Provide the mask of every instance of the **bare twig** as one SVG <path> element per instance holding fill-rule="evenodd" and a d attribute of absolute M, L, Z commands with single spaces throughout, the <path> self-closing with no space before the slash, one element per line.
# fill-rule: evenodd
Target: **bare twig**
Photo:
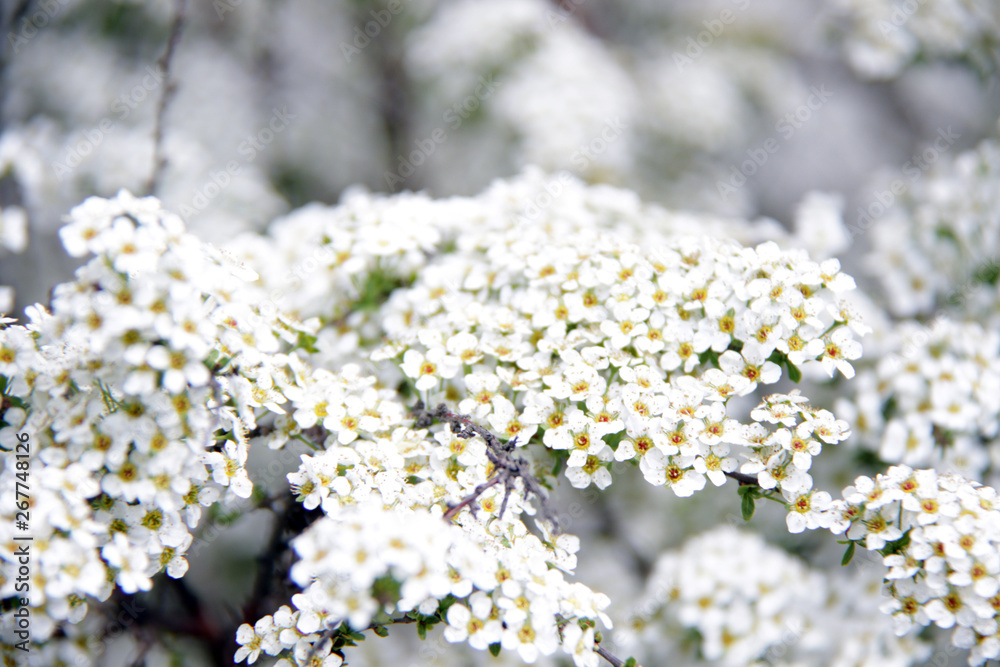
<path fill-rule="evenodd" d="M 724 472 L 725 475 L 737 481 L 740 486 L 759 486 L 759 484 L 757 476 L 738 472 Z"/>
<path fill-rule="evenodd" d="M 457 504 L 453 505 L 444 513 L 443 517 L 445 521 L 450 521 L 462 509 L 472 504 L 485 491 L 500 482 L 500 478 L 494 475 L 491 479 L 476 487 L 474 491 Z"/>
<path fill-rule="evenodd" d="M 447 521 L 463 507 L 469 505 L 485 490 L 497 484 L 503 484 L 505 492 L 499 515 L 503 516 L 511 492 L 516 488 L 515 484 L 517 479 L 521 479 L 526 493 L 534 496 L 538 499 L 542 518 L 552 524 L 554 532 L 558 532 L 558 520 L 555 513 L 548 504 L 544 489 L 532 474 L 529 462 L 523 458 L 512 455 L 516 447 L 516 439 L 504 442 L 487 429 L 473 422 L 466 416 L 451 412 L 444 403 L 439 405 L 432 411 L 426 410 L 422 401 L 418 401 L 411 411 L 415 415 L 417 427 L 425 427 L 437 421 L 449 424 L 452 432 L 460 438 L 467 439 L 478 435 L 487 445 L 487 456 L 493 466 L 494 472 L 490 479 L 479 487 L 468 497 L 449 509 L 444 516 Z"/>
<path fill-rule="evenodd" d="M 595 653 L 596 653 L 607 661 L 614 667 L 623 667 L 626 663 L 615 656 L 603 647 L 599 645 L 595 647 Z M 635 667 L 641 667 L 639 664 Z"/>
<path fill-rule="evenodd" d="M 163 154 L 163 129 L 165 112 L 176 91 L 176 82 L 171 79 L 170 70 L 176 48 L 181 39 L 186 21 L 186 8 L 187 0 L 176 0 L 177 7 L 165 51 L 158 61 L 159 66 L 163 81 L 163 88 L 156 114 L 154 130 L 154 141 L 153 170 L 147 186 L 148 194 L 155 194 L 167 162 L 166 158 Z"/>

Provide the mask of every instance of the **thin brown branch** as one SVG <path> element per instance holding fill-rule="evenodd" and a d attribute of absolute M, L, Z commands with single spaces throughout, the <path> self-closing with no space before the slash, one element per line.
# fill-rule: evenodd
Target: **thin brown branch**
<path fill-rule="evenodd" d="M 478 436 L 483 439 L 487 446 L 487 456 L 494 469 L 494 474 L 484 487 L 475 491 L 472 498 L 466 498 L 459 504 L 469 504 L 483 491 L 497 483 L 503 484 L 505 491 L 499 515 L 503 517 L 510 494 L 516 487 L 516 480 L 521 479 L 526 493 L 534 496 L 538 501 L 543 519 L 550 522 L 554 532 L 559 532 L 557 515 L 549 505 L 544 489 L 532 474 L 529 462 L 523 458 L 512 455 L 516 448 L 516 438 L 503 443 L 499 438 L 487 429 L 473 422 L 469 417 L 452 412 L 443 404 L 438 405 L 433 411 L 426 410 L 422 401 L 418 401 L 411 411 L 416 418 L 416 426 L 423 429 L 436 421 L 447 423 L 457 437 L 466 439 Z"/>
<path fill-rule="evenodd" d="M 147 190 L 151 195 L 156 193 L 158 187 L 167 163 L 166 157 L 163 153 L 163 141 L 164 119 L 166 111 L 176 91 L 176 83 L 171 76 L 171 67 L 176 48 L 181 39 L 186 21 L 186 10 L 187 0 L 176 0 L 177 7 L 165 51 L 158 61 L 158 66 L 162 75 L 163 89 L 157 109 L 154 128 L 153 165 L 153 170 L 147 185 Z"/>
<path fill-rule="evenodd" d="M 473 492 L 457 504 L 450 506 L 448 510 L 443 514 L 443 519 L 448 522 L 464 508 L 472 504 L 485 491 L 500 482 L 499 476 L 493 476 L 491 479 L 476 487 Z"/>

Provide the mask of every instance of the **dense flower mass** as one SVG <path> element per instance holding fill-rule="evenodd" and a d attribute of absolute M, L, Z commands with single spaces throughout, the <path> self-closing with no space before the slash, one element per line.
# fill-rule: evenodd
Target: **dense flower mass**
<path fill-rule="evenodd" d="M 255 272 L 185 234 L 182 223 L 151 199 L 87 200 L 60 232 L 69 253 L 97 255 L 53 299 L 52 314 L 35 308 L 29 326 L 3 330 L 8 428 L 38 432 L 45 478 L 53 484 L 45 553 L 47 597 L 32 601 L 54 620 L 83 618 L 87 597 L 106 599 L 115 584 L 126 594 L 148 589 L 157 570 L 181 577 L 201 508 L 226 493 L 249 498 L 253 487 L 245 468 L 252 433 L 274 449 L 302 439 L 316 450 L 288 480 L 305 509 L 320 508 L 327 516 L 294 543 L 301 560 L 291 576 L 305 591 L 292 599 L 298 637 L 266 638 L 241 630 L 242 655 L 332 651 L 320 637 L 345 621 L 355 630 L 398 621 L 393 612 L 417 613 L 449 623 L 449 640 L 465 639 L 461 624 L 483 625 L 474 647 L 498 644 L 530 661 L 559 647 L 589 664 L 605 598 L 564 580 L 560 570 L 573 571 L 576 540 L 557 533 L 546 509 L 540 537 L 528 532 L 520 516 L 535 513 L 545 496 L 529 474 L 550 485 L 553 462 L 574 487 L 608 486 L 611 460 L 635 462 L 647 480 L 684 496 L 726 479 L 740 465 L 799 505 L 796 530 L 812 523 L 811 456 L 847 436 L 847 425 L 795 394 L 770 396 L 744 425 L 728 403 L 809 364 L 851 377 L 860 349 L 852 334 L 865 329 L 832 296 L 854 286 L 833 260 L 817 265 L 800 252 L 672 235 L 670 214 L 641 207 L 619 191 L 585 188 L 573 180 L 529 176 L 476 199 L 433 202 L 405 195 L 397 201 L 354 195 L 340 209 L 307 211 L 330 224 L 382 208 L 381 228 L 353 237 L 314 225 L 310 233 L 322 235 L 309 270 L 325 272 L 324 288 L 290 316 L 267 311 Z M 484 441 L 471 432 L 417 429 L 406 396 L 449 401 L 500 438 Z M 553 191 L 560 209 L 574 208 L 577 216 L 554 218 L 535 201 Z M 344 361 L 349 352 L 368 357 L 375 377 Z M 63 541 L 86 545 L 80 563 L 58 550 Z M 441 527 L 411 535 L 393 534 L 416 521 Z M 331 346 L 345 322 L 358 334 Z M 243 238 L 233 246 L 251 250 L 265 241 Z M 646 217 L 662 220 L 659 231 L 643 231 Z M 353 547 L 343 537 L 351 524 L 359 533 Z M 479 221 L 476 231 L 457 232 L 466 220 Z M 275 226 L 276 236 L 295 228 L 294 221 Z M 498 478 L 503 463 L 519 477 Z M 532 206 L 540 224 L 524 224 Z M 508 206 L 489 215 L 496 198 Z"/>
<path fill-rule="evenodd" d="M 881 554 L 888 570 L 884 590 L 890 597 L 880 608 L 893 616 L 896 635 L 902 636 L 922 626 L 932 625 L 953 630 L 952 643 L 959 648 L 970 649 L 969 664 L 975 666 L 1000 657 L 997 614 L 1000 609 L 1000 561 L 998 555 L 1000 517 L 996 490 L 951 474 L 940 474 L 932 469 L 915 470 L 908 466 L 895 466 L 873 478 L 861 476 L 828 506 L 826 526 L 835 534 L 845 534 L 852 543 Z"/>
<path fill-rule="evenodd" d="M 705 238 L 674 236 L 688 221 L 656 208 L 642 208 L 622 191 L 585 187 L 564 178 L 545 179 L 533 172 L 516 181 L 498 184 L 478 199 L 421 202 L 427 219 L 414 222 L 412 194 L 389 199 L 354 196 L 337 210 L 310 210 L 310 229 L 296 218 L 278 223 L 275 236 L 292 227 L 317 243 L 299 244 L 284 273 L 271 257 L 259 265 L 266 287 L 302 318 L 317 317 L 329 323 L 318 330 L 320 355 L 335 358 L 378 340 L 372 360 L 396 360 L 403 380 L 421 397 L 465 396 L 458 408 L 523 446 L 538 440 L 557 458 L 573 486 L 608 486 L 611 460 L 637 462 L 647 480 L 685 497 L 704 487 L 707 479 L 717 486 L 746 459 L 745 473 L 768 472 L 767 488 L 779 487 L 793 498 L 810 489 L 809 461 L 822 447 L 847 437 L 846 424 L 824 410 L 812 410 L 801 396 L 774 397 L 746 424 L 727 409 L 730 399 L 745 396 L 804 365 L 850 377 L 861 350 L 855 336 L 868 330 L 836 297 L 855 285 L 834 260 L 813 263 L 800 251 L 787 251 L 770 242 L 751 248 Z M 353 278 L 354 289 L 373 280 L 356 273 L 377 265 L 380 282 L 401 285 L 377 312 L 346 312 L 335 300 L 351 293 L 334 289 Z M 323 280 L 306 280 L 305 292 L 282 291 L 280 280 L 310 265 Z M 351 235 L 351 221 L 377 220 L 374 238 L 392 239 L 372 249 L 372 237 Z M 418 241 L 455 245 L 451 252 L 426 256 L 413 253 Z M 242 239 L 233 249 L 264 258 L 261 239 Z M 321 348 L 344 323 L 358 336 Z M 461 215 L 479 222 L 455 238 Z M 323 421 L 326 427 L 346 437 L 337 416 Z M 293 414 L 300 428 L 314 425 L 312 415 Z M 411 280 L 406 277 L 420 262 L 427 262 Z M 773 433 L 760 424 L 778 425 Z"/>
<path fill-rule="evenodd" d="M 941 317 L 926 327 L 913 322 L 904 322 L 894 329 L 877 364 L 860 372 L 853 400 L 843 399 L 837 413 L 848 417 L 861 445 L 874 451 L 882 461 L 957 473 L 977 481 L 996 480 L 998 417 L 1000 413 L 1000 336 L 976 323 L 958 323 Z"/>
<path fill-rule="evenodd" d="M 873 273 L 880 282 L 886 295 L 886 306 L 892 314 L 903 317 L 925 316 L 941 309 L 948 309 L 960 317 L 995 324 L 1000 306 L 999 289 L 1000 264 L 994 254 L 1000 240 L 1000 190 L 997 179 L 1000 168 L 1000 146 L 994 137 L 983 142 L 976 148 L 953 157 L 943 156 L 931 166 L 928 174 L 908 184 L 899 199 L 872 222 L 873 248 L 867 260 Z"/>
<path fill-rule="evenodd" d="M 678 637 L 686 650 L 671 656 L 671 665 L 699 664 L 701 659 L 728 666 L 755 664 L 908 665 L 929 656 L 930 647 L 914 637 L 895 637 L 891 620 L 879 613 L 881 578 L 871 570 L 828 575 L 812 569 L 780 548 L 771 546 L 758 536 L 727 527 L 718 527 L 688 541 L 680 550 L 663 554 L 658 560 L 641 599 L 636 602 L 624 626 L 614 632 L 615 641 L 649 657 L 646 664 L 654 664 L 665 637 Z"/>
<path fill-rule="evenodd" d="M 0 382 L 3 388 L 2 433 L 28 432 L 34 449 L 30 463 L 7 466 L 0 477 L 0 494 L 6 499 L 1 554 L 7 566 L 2 574 L 4 598 L 13 595 L 18 532 L 13 515 L 16 486 L 28 468 L 39 485 L 32 494 L 31 531 L 38 559 L 31 586 L 30 606 L 35 607 L 38 638 L 49 637 L 58 621 L 80 621 L 92 600 L 106 600 L 115 587 L 128 594 L 151 589 L 153 575 L 164 570 L 172 577 L 182 577 L 189 566 L 185 558 L 203 511 L 226 493 L 245 498 L 252 490 L 245 469 L 248 430 L 254 427 L 252 411 L 223 393 L 226 376 L 254 370 L 262 356 L 279 345 L 270 328 L 254 328 L 250 304 L 231 297 L 252 274 L 187 234 L 179 218 L 163 210 L 154 198 L 136 199 L 124 191 L 112 200 L 92 198 L 74 209 L 61 235 L 72 256 L 96 255 L 77 271 L 76 281 L 55 288 L 50 312 L 38 305 L 28 311 L 29 324 L 0 329 Z M 215 440 L 225 432 L 225 445 Z"/>

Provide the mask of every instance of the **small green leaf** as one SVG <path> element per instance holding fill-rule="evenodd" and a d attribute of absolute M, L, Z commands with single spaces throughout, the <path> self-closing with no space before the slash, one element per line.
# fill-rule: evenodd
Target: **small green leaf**
<path fill-rule="evenodd" d="M 377 625 L 372 628 L 375 634 L 380 637 L 387 637 L 389 633 L 388 629 L 385 626 Z"/>
<path fill-rule="evenodd" d="M 634 657 L 630 657 L 625 661 L 624 666 L 625 667 L 636 667 L 637 663 L 636 659 Z"/>
<path fill-rule="evenodd" d="M 417 631 L 419 637 L 422 641 L 426 639 L 427 626 L 425 622 L 421 620 L 417 624 Z"/>
<path fill-rule="evenodd" d="M 796 383 L 800 382 L 802 378 L 802 374 L 801 370 L 796 367 L 791 361 L 786 361 L 788 372 L 789 379 L 793 382 Z"/>
<path fill-rule="evenodd" d="M 496 657 L 499 655 L 501 648 L 501 643 L 495 643 L 488 646 L 491 656 Z"/>
<path fill-rule="evenodd" d="M 843 566 L 847 566 L 851 561 L 853 557 L 855 552 L 856 544 L 854 541 L 851 541 L 848 546 L 842 559 L 841 564 Z"/>
<path fill-rule="evenodd" d="M 297 347 L 301 348 L 309 353 L 318 353 L 318 348 L 314 347 L 318 340 L 318 337 L 314 335 L 308 334 L 300 330 L 298 333 Z"/>
<path fill-rule="evenodd" d="M 719 353 L 710 348 L 699 354 L 699 363 L 703 365 L 707 363 L 716 368 L 719 368 Z"/>
<path fill-rule="evenodd" d="M 749 521 L 753 516 L 755 508 L 754 496 L 748 492 L 742 494 L 743 496 L 741 506 L 742 516 L 745 521 Z"/>

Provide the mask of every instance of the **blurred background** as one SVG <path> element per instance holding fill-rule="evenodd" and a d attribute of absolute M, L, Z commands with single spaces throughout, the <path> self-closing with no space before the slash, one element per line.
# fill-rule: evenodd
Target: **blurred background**
<path fill-rule="evenodd" d="M 264 228 L 276 216 L 313 200 L 335 203 L 344 189 L 357 183 L 375 191 L 426 190 L 436 196 L 476 194 L 494 178 L 515 175 L 527 165 L 573 172 L 588 182 L 620 185 L 672 208 L 751 218 L 766 216 L 788 225 L 808 191 L 837 192 L 848 223 L 873 199 L 873 180 L 883 169 L 898 175 L 913 156 L 951 127 L 953 154 L 995 133 L 1000 97 L 995 81 L 998 3 L 834 0 L 499 0 L 346 0 L 322 2 L 247 0 L 2 0 L 3 51 L 0 68 L 0 285 L 5 285 L 0 310 L 18 311 L 71 274 L 54 234 L 68 210 L 89 195 L 110 196 L 122 188 L 159 197 L 205 239 L 218 242 L 244 230 Z M 172 33 L 178 37 L 166 73 L 161 66 Z"/>

